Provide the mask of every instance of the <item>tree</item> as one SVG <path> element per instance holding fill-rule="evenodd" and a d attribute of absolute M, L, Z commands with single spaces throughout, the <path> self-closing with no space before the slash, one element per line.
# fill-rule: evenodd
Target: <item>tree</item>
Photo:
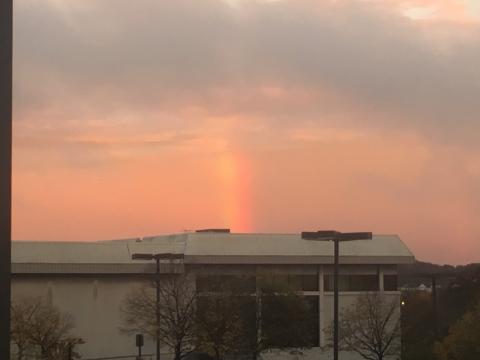
<path fill-rule="evenodd" d="M 407 291 L 402 294 L 402 299 L 404 303 L 401 314 L 401 328 L 402 338 L 401 342 L 402 350 L 402 360 L 432 360 L 435 358 L 433 352 L 433 346 L 435 342 L 435 334 L 434 329 L 435 317 L 432 305 L 432 294 L 424 291 Z"/>
<path fill-rule="evenodd" d="M 473 310 L 466 312 L 460 320 L 450 328 L 449 334 L 444 338 L 442 342 L 436 343 L 435 348 L 435 354 L 439 360 L 475 360 L 480 358 L 480 301 Z"/>
<path fill-rule="evenodd" d="M 247 326 L 245 338 L 246 343 L 245 347 L 251 355 L 253 360 L 258 359 L 264 351 L 269 349 L 306 348 L 311 347 L 317 340 L 312 338 L 316 335 L 316 331 L 312 331 L 317 319 L 311 316 L 312 309 L 305 297 L 294 290 L 283 277 L 267 274 L 257 277 L 257 288 L 252 307 L 252 302 L 244 304 L 243 308 Z"/>
<path fill-rule="evenodd" d="M 197 295 L 193 285 L 185 276 L 171 276 L 160 281 L 160 305 L 158 310 L 160 314 L 160 323 L 158 328 L 156 320 L 157 306 L 155 291 L 156 283 L 150 283 L 132 291 L 127 296 L 122 307 L 124 318 L 124 326 L 120 329 L 130 335 L 138 332 L 144 333 L 156 340 L 158 330 L 161 341 L 173 351 L 175 360 L 181 360 L 195 350 L 196 303 Z"/>
<path fill-rule="evenodd" d="M 73 349 L 78 345 L 84 343 L 82 339 L 74 336 L 71 333 L 74 327 L 74 322 L 72 316 L 68 313 L 61 312 L 60 310 L 41 298 L 27 298 L 12 303 L 11 316 L 12 316 L 11 335 L 13 343 L 18 347 L 17 359 L 23 360 L 25 349 L 39 349 L 41 358 L 47 360 L 64 359 L 70 350 L 74 358 L 80 357 Z"/>
<path fill-rule="evenodd" d="M 182 359 L 195 350 L 203 351 L 218 360 L 224 358 L 228 355 L 249 354 L 256 360 L 265 349 L 309 346 L 310 340 L 312 319 L 309 306 L 304 297 L 294 292 L 285 284 L 280 286 L 258 282 L 262 290 L 257 291 L 258 287 L 253 277 L 221 275 L 219 276 L 206 276 L 197 293 L 190 282 L 183 277 L 170 278 L 161 283 L 160 326 L 160 339 L 174 351 L 176 360 Z M 157 334 L 155 285 L 146 285 L 131 292 L 126 298 L 122 307 L 124 318 L 123 331 L 130 334 L 141 332 L 155 339 Z"/>
<path fill-rule="evenodd" d="M 25 352 L 31 344 L 30 343 L 29 325 L 32 318 L 40 305 L 40 302 L 36 299 L 23 299 L 23 301 L 13 302 L 11 308 L 11 329 L 10 331 L 12 344 L 16 345 L 17 351 L 17 360 L 23 360 Z"/>
<path fill-rule="evenodd" d="M 386 356 L 399 354 L 400 350 L 400 305 L 397 299 L 388 300 L 384 295 L 378 292 L 374 292 L 359 296 L 354 304 L 343 310 L 340 317 L 339 330 L 340 337 L 339 342 L 339 349 L 356 352 L 366 360 L 383 360 Z M 331 326 L 328 331 L 331 337 L 333 325 Z"/>
<path fill-rule="evenodd" d="M 241 315 L 241 298 L 225 288 L 224 292 L 202 296 L 198 298 L 197 327 L 197 338 L 198 348 L 211 356 L 216 360 L 222 359 L 228 354 L 239 352 L 240 350 L 246 324 Z"/>
<path fill-rule="evenodd" d="M 227 355 L 248 355 L 253 359 L 258 359 L 265 350 L 274 348 L 307 347 L 312 344 L 312 325 L 316 320 L 311 317 L 311 308 L 305 298 L 297 293 L 288 285 L 283 276 L 263 275 L 257 277 L 251 276 L 218 275 L 208 276 L 201 281 L 198 311 L 197 336 L 199 349 L 203 350 L 216 359 L 223 359 Z"/>
<path fill-rule="evenodd" d="M 197 340 L 198 348 L 208 354 L 216 360 L 222 359 L 228 354 L 237 353 L 241 351 L 242 344 L 247 326 L 243 301 L 248 300 L 249 294 L 245 292 L 241 277 L 227 276 L 212 277 L 209 278 L 208 289 L 198 297 L 197 318 Z"/>

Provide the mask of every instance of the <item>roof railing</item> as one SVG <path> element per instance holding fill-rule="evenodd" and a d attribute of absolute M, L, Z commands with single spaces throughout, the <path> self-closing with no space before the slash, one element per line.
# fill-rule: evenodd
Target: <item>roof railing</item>
<path fill-rule="evenodd" d="M 201 229 L 194 231 L 197 233 L 230 233 L 230 229 L 228 228 L 212 228 L 210 229 Z"/>

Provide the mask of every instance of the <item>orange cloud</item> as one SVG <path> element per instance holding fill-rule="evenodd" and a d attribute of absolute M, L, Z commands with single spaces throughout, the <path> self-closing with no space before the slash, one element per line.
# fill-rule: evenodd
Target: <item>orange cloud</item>
<path fill-rule="evenodd" d="M 230 227 L 235 231 L 297 231 L 324 228 L 399 233 L 420 259 L 457 263 L 478 260 L 480 199 L 478 98 L 479 26 L 468 22 L 473 13 L 459 1 L 350 1 L 320 2 L 312 0 L 266 2 L 249 1 L 232 8 L 216 0 L 143 1 L 138 11 L 132 12 L 130 0 L 116 0 L 114 9 L 108 2 L 44 1 L 24 0 L 16 5 L 15 57 L 14 237 L 18 239 L 85 240 L 147 235 L 208 227 Z M 431 17 L 428 21 L 410 21 L 403 15 L 410 10 L 410 17 Z"/>

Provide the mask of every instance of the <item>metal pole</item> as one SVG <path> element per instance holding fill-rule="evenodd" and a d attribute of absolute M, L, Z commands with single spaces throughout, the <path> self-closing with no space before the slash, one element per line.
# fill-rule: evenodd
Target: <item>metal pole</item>
<path fill-rule="evenodd" d="M 334 360 L 338 360 L 339 342 L 338 344 L 339 336 L 339 273 L 339 239 L 334 239 Z"/>
<path fill-rule="evenodd" d="M 2 0 L 0 3 L 0 359 L 10 359 L 10 317 L 11 275 L 11 182 L 12 160 L 12 38 L 13 28 L 12 30 L 13 7 L 12 0 Z"/>
<path fill-rule="evenodd" d="M 435 339 L 438 339 L 438 321 L 437 300 L 437 295 L 436 276 L 432 274 L 431 284 L 432 282 L 432 295 L 433 315 L 433 319 L 434 333 Z"/>
<path fill-rule="evenodd" d="M 157 328 L 156 335 L 156 360 L 160 360 L 160 328 L 159 330 L 160 324 L 160 259 L 158 256 L 156 259 L 156 324 Z"/>

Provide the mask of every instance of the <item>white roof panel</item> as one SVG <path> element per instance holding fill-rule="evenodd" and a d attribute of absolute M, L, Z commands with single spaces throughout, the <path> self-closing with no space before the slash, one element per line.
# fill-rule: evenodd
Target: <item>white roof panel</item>
<path fill-rule="evenodd" d="M 298 259 L 316 257 L 326 257 L 331 258 L 333 254 L 333 243 L 329 242 L 303 240 L 300 234 L 256 234 L 206 233 L 188 233 L 133 239 L 93 242 L 52 242 L 18 241 L 13 242 L 12 251 L 12 263 L 17 264 L 32 264 L 36 263 L 61 264 L 131 264 L 140 262 L 131 260 L 131 254 L 136 253 L 173 253 L 185 255 L 185 263 L 202 263 L 203 259 L 208 263 L 221 259 L 221 263 L 228 263 L 229 259 L 238 258 L 251 258 L 249 262 L 254 263 L 256 258 L 269 258 L 273 262 L 279 259 L 294 258 Z M 340 256 L 346 258 L 390 259 L 389 263 L 413 261 L 413 255 L 397 235 L 374 235 L 373 240 L 365 240 L 340 243 Z"/>

